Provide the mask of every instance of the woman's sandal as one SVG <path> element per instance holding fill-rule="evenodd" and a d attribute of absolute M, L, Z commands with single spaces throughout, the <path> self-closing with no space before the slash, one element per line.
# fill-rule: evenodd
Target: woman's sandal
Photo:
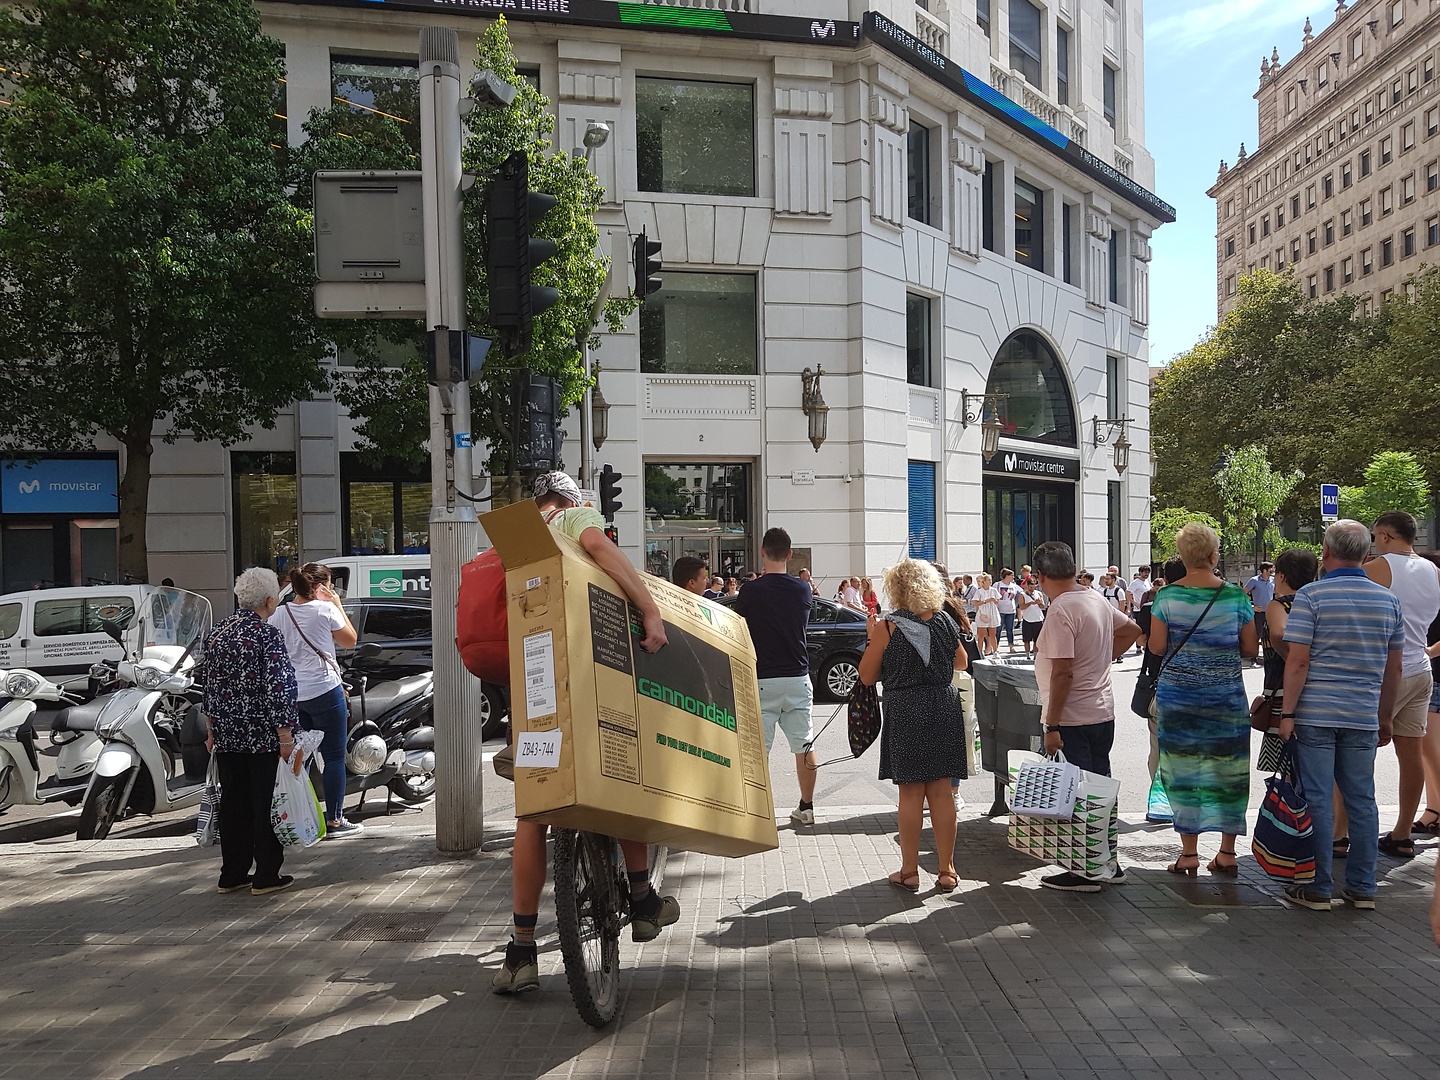
<path fill-rule="evenodd" d="M 1221 849 L 1216 857 L 1207 864 L 1207 872 L 1213 875 L 1226 876 L 1238 876 L 1239 869 L 1235 851 Z M 1221 856 L 1227 856 L 1235 861 L 1222 864 L 1219 860 Z"/>
<path fill-rule="evenodd" d="M 1440 835 L 1440 810 L 1427 807 L 1419 820 L 1415 821 L 1412 826 L 1412 831 L 1433 835 Z M 1427 822 L 1423 819 L 1427 815 L 1433 815 L 1432 821 Z"/>
<path fill-rule="evenodd" d="M 1176 860 L 1166 868 L 1169 873 L 1182 876 L 1197 877 L 1201 857 L 1197 854 L 1182 854 Z M 1194 865 L 1181 865 L 1189 860 L 1194 860 Z"/>
<path fill-rule="evenodd" d="M 1348 836 L 1335 838 L 1332 843 L 1332 859 L 1343 859 L 1348 856 L 1350 845 L 1350 840 Z"/>
<path fill-rule="evenodd" d="M 889 875 L 888 880 L 891 885 L 911 892 L 918 892 L 920 880 L 918 872 L 907 876 L 901 870 Z"/>
<path fill-rule="evenodd" d="M 1388 834 L 1380 837 L 1378 845 L 1379 851 L 1393 858 L 1402 859 L 1411 859 L 1415 857 L 1415 849 L 1413 841 L 1409 838 L 1400 839 Z"/>
<path fill-rule="evenodd" d="M 936 882 L 936 890 L 943 892 L 953 892 L 958 886 L 959 882 L 958 875 L 953 872 L 942 872 L 937 875 Z"/>

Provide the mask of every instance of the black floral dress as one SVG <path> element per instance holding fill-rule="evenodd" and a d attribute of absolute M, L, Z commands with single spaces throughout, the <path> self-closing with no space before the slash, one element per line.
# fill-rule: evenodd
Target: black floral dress
<path fill-rule="evenodd" d="M 883 710 L 879 778 L 900 784 L 917 783 L 967 776 L 963 714 L 958 693 L 952 682 L 960 631 L 952 618 L 942 611 L 925 620 L 907 611 L 896 610 L 886 617 L 896 624 L 882 658 L 880 678 Z M 928 644 L 928 659 L 922 658 L 921 647 Z"/>

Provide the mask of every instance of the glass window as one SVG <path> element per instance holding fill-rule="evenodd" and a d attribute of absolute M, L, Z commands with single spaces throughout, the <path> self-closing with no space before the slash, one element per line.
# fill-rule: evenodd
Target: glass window
<path fill-rule="evenodd" d="M 1390 214 L 1393 210 L 1393 188 L 1388 186 L 1380 191 L 1380 212 L 1382 216 Z"/>
<path fill-rule="evenodd" d="M 1069 105 L 1069 40 L 1070 32 L 1062 26 L 1057 26 L 1056 37 L 1056 95 L 1057 103 L 1061 105 Z"/>
<path fill-rule="evenodd" d="M 1233 256 L 1236 250 L 1234 237 L 1231 237 L 1226 240 L 1225 252 L 1227 257 Z"/>
<path fill-rule="evenodd" d="M 1077 447 L 1074 413 L 1067 377 L 1056 354 L 1042 338 L 1030 331 L 1019 331 L 1006 341 L 1000 350 L 992 367 L 986 390 L 987 394 L 1002 393 L 1008 395 L 1002 404 L 1003 414 L 1000 418 L 1006 437 L 1064 446 Z"/>
<path fill-rule="evenodd" d="M 1404 4 L 1403 0 L 1393 0 L 1390 11 L 1390 24 L 1392 28 L 1402 25 L 1404 20 Z"/>
<path fill-rule="evenodd" d="M 1430 162 L 1426 168 L 1426 188 L 1427 192 L 1433 192 L 1440 188 L 1440 162 Z"/>
<path fill-rule="evenodd" d="M 1342 236 L 1349 236 L 1353 230 L 1352 223 L 1352 212 L 1347 209 L 1341 213 L 1341 230 Z"/>
<path fill-rule="evenodd" d="M 1325 223 L 1324 228 L 1324 242 L 1325 246 L 1333 245 L 1335 237 L 1334 223 L 1333 220 Z"/>
<path fill-rule="evenodd" d="M 1333 197 L 1334 191 L 1334 180 L 1333 175 L 1326 175 L 1322 181 L 1324 198 L 1328 200 Z"/>
<path fill-rule="evenodd" d="M 636 77 L 637 179 L 642 191 L 731 196 L 755 196 L 754 123 L 754 89 L 751 85 Z"/>
<path fill-rule="evenodd" d="M 1107 416 L 1112 418 L 1121 416 L 1122 405 L 1121 358 L 1113 354 L 1107 354 L 1106 361 L 1106 388 Z"/>
<path fill-rule="evenodd" d="M 1413 173 L 1402 178 L 1401 185 L 1401 194 L 1402 204 L 1407 204 L 1413 201 L 1415 197 L 1415 178 Z"/>
<path fill-rule="evenodd" d="M 1041 41 L 1042 25 L 1042 12 L 1027 0 L 1009 0 L 1010 66 L 1021 73 L 1030 84 L 1037 87 L 1042 85 Z"/>
<path fill-rule="evenodd" d="M 1316 298 L 1318 294 L 1317 279 L 1317 275 L 1312 274 L 1308 276 L 1307 285 L 1308 296 L 1311 298 Z"/>
<path fill-rule="evenodd" d="M 1103 106 L 1105 119 L 1113 129 L 1116 125 L 1117 82 L 1118 74 L 1116 69 L 1107 64 L 1103 68 Z"/>
<path fill-rule="evenodd" d="M 1360 164 L 1359 172 L 1362 178 L 1368 176 L 1371 171 L 1371 153 L 1368 149 L 1361 152 L 1359 160 Z"/>
<path fill-rule="evenodd" d="M 991 0 L 976 0 L 976 20 L 988 38 L 991 33 Z"/>
<path fill-rule="evenodd" d="M 754 274 L 729 274 L 667 271 L 660 291 L 646 298 L 640 314 L 641 371 L 652 373 L 723 375 L 757 374 L 758 368 L 756 281 Z"/>
<path fill-rule="evenodd" d="M 1291 262 L 1298 262 L 1301 257 L 1301 243 L 1298 238 L 1291 241 Z"/>
<path fill-rule="evenodd" d="M 1124 503 L 1122 482 L 1110 480 L 1107 485 L 1108 557 L 1110 564 L 1123 567 L 1127 561 L 1125 557 L 1123 510 Z"/>
<path fill-rule="evenodd" d="M 1121 239 L 1118 230 L 1112 230 L 1108 245 L 1108 260 L 1109 282 L 1108 296 L 1111 303 L 1121 304 Z"/>
<path fill-rule="evenodd" d="M 1373 266 L 1373 257 L 1371 248 L 1367 248 L 1361 251 L 1361 276 L 1367 276 L 1372 272 Z"/>
<path fill-rule="evenodd" d="M 1325 284 L 1325 292 L 1333 292 L 1335 287 L 1335 268 L 1332 266 L 1326 268 L 1324 272 Z"/>
<path fill-rule="evenodd" d="M 1262 217 L 1261 226 L 1261 237 L 1268 237 L 1271 231 L 1270 218 L 1268 214 Z"/>
<path fill-rule="evenodd" d="M 253 566 L 267 567 L 283 575 L 295 565 L 298 558 L 298 489 L 296 473 L 296 455 L 292 453 L 261 453 L 236 451 L 231 453 L 231 479 L 236 573 Z"/>
<path fill-rule="evenodd" d="M 995 182 L 995 163 L 987 160 L 982 179 L 982 245 L 985 250 L 995 251 L 994 225 L 995 221 L 994 204 Z"/>
<path fill-rule="evenodd" d="M 1393 157 L 1393 140 L 1391 136 L 1386 136 L 1380 140 L 1380 164 L 1383 166 L 1389 163 Z"/>
<path fill-rule="evenodd" d="M 104 633 L 101 618 L 102 610 L 110 619 L 118 619 L 123 626 L 134 616 L 134 604 L 128 596 L 119 596 L 60 599 L 37 599 L 34 604 L 33 627 L 35 636 L 40 637 Z M 0 634 L 4 637 L 14 636 L 13 629 L 10 634 Z"/>
<path fill-rule="evenodd" d="M 1344 284 L 1350 284 L 1353 280 L 1353 258 L 1347 257 L 1342 262 L 1341 268 L 1342 274 L 1342 280 Z"/>
<path fill-rule="evenodd" d="M 1426 227 L 1427 234 L 1426 247 L 1433 247 L 1440 243 L 1440 219 L 1431 217 L 1427 222 Z M 0 637 L 7 636 L 0 632 Z"/>
<path fill-rule="evenodd" d="M 333 55 L 331 59 L 332 96 L 335 102 L 349 106 L 356 115 L 355 126 L 363 130 L 367 125 L 374 127 L 387 120 L 398 124 L 412 148 L 418 152 L 420 144 L 418 62 L 410 60 Z"/>
<path fill-rule="evenodd" d="M 1414 228 L 1407 228 L 1402 234 L 1401 254 L 1402 258 L 1413 256 L 1416 250 L 1416 237 Z"/>
<path fill-rule="evenodd" d="M 1300 196 L 1297 194 L 1292 197 L 1291 202 L 1291 215 L 1292 219 L 1298 218 L 1301 213 L 1301 209 Z"/>
<path fill-rule="evenodd" d="M 369 641 L 388 641 L 430 638 L 432 633 L 432 618 L 428 606 L 389 604 L 373 604 L 368 606 L 364 626 L 364 640 Z"/>
<path fill-rule="evenodd" d="M 1317 231 L 1311 230 L 1307 235 L 1307 253 L 1312 255 L 1316 253 L 1317 249 Z"/>
<path fill-rule="evenodd" d="M 1386 267 L 1392 265 L 1394 260 L 1393 245 L 1393 239 L 1387 238 L 1381 242 L 1381 266 Z"/>
<path fill-rule="evenodd" d="M 344 503 L 342 511 L 349 555 L 422 554 L 429 552 L 429 530 L 430 486 L 428 468 L 422 463 L 414 466 L 398 462 L 369 463 L 361 454 L 341 454 L 341 479 Z"/>
<path fill-rule="evenodd" d="M 914 294 L 906 294 L 907 380 L 912 385 L 933 386 L 932 302 L 930 298 Z"/>
<path fill-rule="evenodd" d="M 1402 126 L 1401 139 L 1401 147 L 1402 153 L 1413 149 L 1415 142 L 1415 125 L 1414 120 L 1406 123 Z"/>
<path fill-rule="evenodd" d="M 1073 214 L 1071 204 L 1063 203 L 1061 208 L 1062 224 L 1062 244 L 1063 280 L 1068 284 L 1073 284 L 1072 267 L 1074 242 L 1072 234 L 1073 222 Z M 1232 237 L 1230 241 L 1230 254 L 1234 255 L 1234 242 Z"/>
<path fill-rule="evenodd" d="M 1360 205 L 1361 217 L 1361 228 L 1366 227 L 1371 224 L 1373 217 L 1373 204 L 1371 199 L 1364 199 Z"/>
<path fill-rule="evenodd" d="M 750 464 L 645 462 L 644 470 L 646 571 L 668 579 L 675 560 L 685 556 L 697 557 L 721 577 L 738 576 L 754 565 L 756 537 L 751 533 L 749 508 L 753 469 Z M 810 564 L 809 550 L 796 548 L 797 567 Z"/>
<path fill-rule="evenodd" d="M 1044 225 L 1042 193 L 1028 184 L 1017 180 L 1015 184 L 1014 234 L 1015 246 L 1015 261 L 1038 271 L 1044 271 Z"/>
<path fill-rule="evenodd" d="M 1314 209 L 1317 204 L 1316 195 L 1316 190 L 1314 185 L 1309 185 L 1306 191 L 1306 203 L 1307 209 Z"/>
<path fill-rule="evenodd" d="M 0 640 L 7 640 L 18 635 L 22 611 L 22 605 L 17 603 L 0 605 Z"/>
<path fill-rule="evenodd" d="M 908 217 L 927 224 L 931 224 L 931 199 L 930 166 L 931 130 L 923 125 L 912 121 L 909 128 L 907 140 L 908 172 Z"/>
<path fill-rule="evenodd" d="M 1352 184 L 1352 170 L 1350 164 L 1346 163 L 1342 168 L 1341 173 L 1341 183 L 1342 189 L 1349 188 Z"/>
<path fill-rule="evenodd" d="M 1440 108 L 1432 107 L 1426 111 L 1425 116 L 1426 132 L 1427 138 L 1440 134 Z"/>

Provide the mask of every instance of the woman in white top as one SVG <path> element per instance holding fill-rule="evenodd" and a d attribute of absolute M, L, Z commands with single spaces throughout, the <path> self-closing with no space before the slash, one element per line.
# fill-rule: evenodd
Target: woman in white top
<path fill-rule="evenodd" d="M 982 656 L 993 654 L 998 651 L 997 629 L 1001 622 L 998 605 L 1001 592 L 993 587 L 993 579 L 989 574 L 981 573 L 977 579 L 977 588 L 975 596 L 976 614 L 974 626 Z"/>
<path fill-rule="evenodd" d="M 1022 589 L 1017 601 L 1020 609 L 1022 639 L 1027 657 L 1036 654 L 1039 634 L 1045 618 L 1045 610 L 1048 605 L 1048 600 L 1037 584 L 1033 584 L 1027 589 Z"/>
<path fill-rule="evenodd" d="M 341 839 L 360 834 L 364 826 L 346 821 L 343 815 L 348 708 L 338 663 L 335 656 L 336 647 L 353 648 L 358 635 L 339 599 L 330 586 L 330 570 L 322 564 L 309 563 L 289 572 L 294 598 L 278 608 L 268 621 L 282 633 L 295 673 L 301 726 L 324 734 L 320 750 L 324 763 L 323 781 L 327 818 L 326 839 Z"/>

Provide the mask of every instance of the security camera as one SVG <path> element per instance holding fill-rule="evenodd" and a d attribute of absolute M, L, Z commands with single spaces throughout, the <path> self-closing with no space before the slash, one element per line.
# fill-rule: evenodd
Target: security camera
<path fill-rule="evenodd" d="M 584 146 L 588 149 L 595 149 L 603 146 L 607 142 L 611 132 L 610 127 L 607 123 L 592 121 L 587 123 L 584 139 Z"/>
<path fill-rule="evenodd" d="M 469 86 L 471 96 L 482 109 L 501 109 L 512 105 L 517 93 L 516 87 L 505 81 L 486 68 L 476 72 L 471 78 Z"/>

